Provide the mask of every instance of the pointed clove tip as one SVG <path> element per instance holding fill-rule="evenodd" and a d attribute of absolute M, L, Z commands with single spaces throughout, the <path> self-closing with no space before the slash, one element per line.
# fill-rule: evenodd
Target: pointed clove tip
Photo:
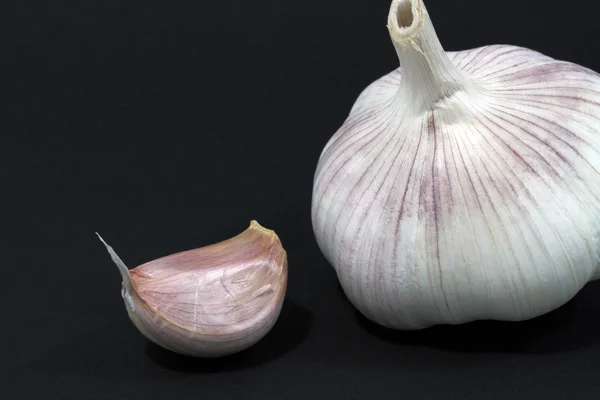
<path fill-rule="evenodd" d="M 250 224 L 249 229 L 255 229 L 267 234 L 271 235 L 277 238 L 278 238 L 278 236 L 274 230 L 266 228 L 258 223 L 256 220 L 251 220 Z"/>
<path fill-rule="evenodd" d="M 112 249 L 105 241 L 98 232 L 95 232 L 99 239 L 103 244 L 109 252 L 110 253 L 112 253 Z"/>
<path fill-rule="evenodd" d="M 99 239 L 103 243 L 107 250 L 112 260 L 117 266 L 122 276 L 125 283 L 129 288 L 131 284 L 129 276 L 129 270 L 124 263 L 116 253 L 112 247 L 106 243 L 102 237 L 100 236 L 98 232 L 95 232 Z"/>

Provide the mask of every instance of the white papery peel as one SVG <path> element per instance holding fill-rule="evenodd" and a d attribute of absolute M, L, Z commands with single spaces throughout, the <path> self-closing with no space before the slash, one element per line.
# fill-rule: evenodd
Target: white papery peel
<path fill-rule="evenodd" d="M 516 46 L 497 45 L 456 52 L 444 52 L 422 0 L 393 0 L 387 25 L 402 67 L 373 82 L 359 96 L 348 117 L 323 150 L 315 174 L 312 210 L 313 229 L 320 249 L 334 267 L 347 298 L 368 318 L 387 327 L 410 330 L 441 324 L 457 324 L 479 319 L 524 320 L 549 312 L 571 299 L 588 281 L 599 278 L 600 187 L 600 75 L 582 66 L 554 59 L 534 51 Z"/>

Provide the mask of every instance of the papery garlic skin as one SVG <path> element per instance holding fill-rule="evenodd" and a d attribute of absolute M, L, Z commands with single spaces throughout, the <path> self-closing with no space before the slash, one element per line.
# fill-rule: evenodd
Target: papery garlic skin
<path fill-rule="evenodd" d="M 312 222 L 317 243 L 326 258 L 334 267 L 346 296 L 363 315 L 382 326 L 405 330 L 421 329 L 438 324 L 458 324 L 480 319 L 526 320 L 554 310 L 572 298 L 588 281 L 599 278 L 600 197 L 600 75 L 579 65 L 556 60 L 529 49 L 505 45 L 487 46 L 465 51 L 444 53 L 422 0 L 393 0 L 387 25 L 402 67 L 373 82 L 360 94 L 345 122 L 326 145 L 320 157 L 315 175 L 312 208 Z"/>
<path fill-rule="evenodd" d="M 237 236 L 216 244 L 163 257 L 129 270 L 112 249 L 102 240 L 123 275 L 122 295 L 129 316 L 141 333 L 160 346 L 180 354 L 197 357 L 217 357 L 229 355 L 247 349 L 259 341 L 271 330 L 278 318 L 283 304 L 287 285 L 287 254 L 275 232 L 262 227 L 256 221 L 252 221 L 249 228 Z"/>

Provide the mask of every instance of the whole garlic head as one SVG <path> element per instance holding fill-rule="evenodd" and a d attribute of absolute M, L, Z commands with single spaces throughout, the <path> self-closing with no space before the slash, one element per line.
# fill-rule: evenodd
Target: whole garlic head
<path fill-rule="evenodd" d="M 251 347 L 265 336 L 277 321 L 284 300 L 287 284 L 287 255 L 274 231 L 263 228 L 256 221 L 252 221 L 248 229 L 234 237 L 216 244 L 163 257 L 129 270 L 109 245 L 102 240 L 121 273 L 123 280 L 121 292 L 129 317 L 141 333 L 156 344 L 180 354 L 197 357 L 218 357 L 232 354 Z"/>
<path fill-rule="evenodd" d="M 458 324 L 480 319 L 525 320 L 544 314 L 568 302 L 588 281 L 599 278 L 600 200 L 600 75 L 588 69 L 517 46 L 496 45 L 456 52 L 444 52 L 422 0 L 392 0 L 387 26 L 402 67 L 370 84 L 359 96 L 344 123 L 326 145 L 318 162 L 314 182 L 312 210 L 313 231 L 321 251 L 335 269 L 345 294 L 357 309 L 369 319 L 384 326 L 405 330 L 419 329 L 438 324 Z"/>

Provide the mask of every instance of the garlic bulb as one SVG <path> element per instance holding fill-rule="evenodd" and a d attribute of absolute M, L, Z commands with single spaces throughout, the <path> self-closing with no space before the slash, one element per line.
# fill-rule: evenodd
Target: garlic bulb
<path fill-rule="evenodd" d="M 525 320 L 544 314 L 566 303 L 589 281 L 600 277 L 599 263 L 600 203 L 600 74 L 572 63 L 559 61 L 526 48 L 504 45 L 493 45 L 460 52 L 444 52 L 422 0 L 392 0 L 387 26 L 402 67 L 371 83 L 359 96 L 344 123 L 325 146 L 315 172 L 312 208 L 313 229 L 321 251 L 335 270 L 345 293 L 353 305 L 370 320 L 392 329 L 415 330 L 438 324 L 458 324 L 480 319 Z"/>
<path fill-rule="evenodd" d="M 216 244 L 163 257 L 129 270 L 109 245 L 100 237 L 121 273 L 123 280 L 121 293 L 130 318 L 142 334 L 160 346 L 181 354 L 198 357 L 217 357 L 232 354 L 248 348 L 264 337 L 275 324 L 283 304 L 287 282 L 287 255 L 274 231 L 263 228 L 256 221 L 252 221 L 248 229 L 234 237 Z"/>

